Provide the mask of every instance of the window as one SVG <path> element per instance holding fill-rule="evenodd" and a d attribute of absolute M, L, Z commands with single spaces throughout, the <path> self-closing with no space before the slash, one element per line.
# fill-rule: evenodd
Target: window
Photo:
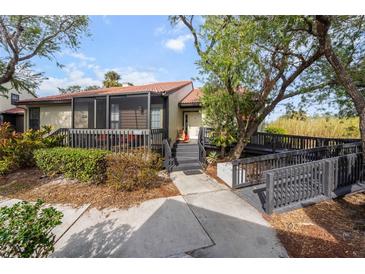
<path fill-rule="evenodd" d="M 40 126 L 40 109 L 38 108 L 29 108 L 29 128 L 37 130 L 39 130 Z"/>
<path fill-rule="evenodd" d="M 112 129 L 118 129 L 119 127 L 119 115 L 120 117 L 119 108 L 119 104 L 111 104 L 111 112 L 110 125 Z"/>
<path fill-rule="evenodd" d="M 151 105 L 151 127 L 152 129 L 163 128 L 163 123 L 162 125 L 163 119 L 163 110 L 162 105 Z"/>
<path fill-rule="evenodd" d="M 17 94 L 11 93 L 11 104 L 14 105 L 19 101 L 19 95 Z"/>

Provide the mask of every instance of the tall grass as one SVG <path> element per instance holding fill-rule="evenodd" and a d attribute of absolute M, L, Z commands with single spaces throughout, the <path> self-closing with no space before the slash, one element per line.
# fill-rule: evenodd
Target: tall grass
<path fill-rule="evenodd" d="M 322 137 L 345 138 L 360 138 L 359 125 L 359 118 L 347 118 L 325 117 L 309 117 L 301 119 L 289 118 L 285 117 L 281 117 L 273 122 L 269 123 L 265 128 L 269 131 L 276 131 L 278 130 L 286 134 L 297 135 L 311 136 Z"/>

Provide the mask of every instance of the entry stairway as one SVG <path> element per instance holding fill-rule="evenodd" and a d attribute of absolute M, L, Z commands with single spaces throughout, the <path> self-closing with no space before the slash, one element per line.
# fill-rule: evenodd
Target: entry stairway
<path fill-rule="evenodd" d="M 174 160 L 174 165 L 172 169 L 172 171 L 185 171 L 200 170 L 201 168 L 201 164 L 199 160 L 199 148 L 197 143 L 192 143 L 194 141 L 191 141 L 191 143 L 185 143 L 176 142 L 173 147 L 172 150 L 172 156 Z"/>

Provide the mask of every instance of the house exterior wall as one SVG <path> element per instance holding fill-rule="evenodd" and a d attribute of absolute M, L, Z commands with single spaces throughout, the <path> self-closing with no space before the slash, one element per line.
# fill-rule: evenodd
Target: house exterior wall
<path fill-rule="evenodd" d="M 194 85 L 190 84 L 169 95 L 168 100 L 168 117 L 169 115 L 168 124 L 168 136 L 171 140 L 173 144 L 174 143 L 177 135 L 178 130 L 183 128 L 183 110 L 179 107 L 179 103 L 193 88 L 193 86 Z"/>
<path fill-rule="evenodd" d="M 69 105 L 54 105 L 50 106 L 44 106 L 40 107 L 40 126 L 49 125 L 50 125 L 54 128 L 52 129 L 65 128 L 70 128 L 71 126 L 71 106 Z"/>
<path fill-rule="evenodd" d="M 0 112 L 13 108 L 18 107 L 16 106 L 11 104 L 11 93 L 13 93 L 19 95 L 19 100 L 22 100 L 34 98 L 36 97 L 32 95 L 26 91 L 19 93 L 15 90 L 10 90 L 8 94 L 8 98 L 4 97 L 5 96 L 0 96 Z"/>
<path fill-rule="evenodd" d="M 71 105 L 43 105 L 41 106 L 37 106 L 40 108 L 40 126 L 46 126 L 44 125 L 52 126 L 52 129 L 65 128 L 71 128 Z M 27 109 L 26 113 L 24 116 L 25 121 L 26 129 L 29 129 L 29 109 Z"/>

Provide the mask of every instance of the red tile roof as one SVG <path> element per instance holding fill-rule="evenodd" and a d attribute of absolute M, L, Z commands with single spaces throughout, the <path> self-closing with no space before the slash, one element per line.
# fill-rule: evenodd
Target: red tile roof
<path fill-rule="evenodd" d="M 7 109 L 7 110 L 0 112 L 3 114 L 24 114 L 24 109 L 16 107 L 16 108 Z"/>
<path fill-rule="evenodd" d="M 194 89 L 180 101 L 180 104 L 183 105 L 200 105 L 201 101 L 200 99 L 202 95 L 202 91 L 200 89 L 196 88 L 197 89 Z"/>
<path fill-rule="evenodd" d="M 83 91 L 75 93 L 71 93 L 56 95 L 41 97 L 30 99 L 22 100 L 18 101 L 18 104 L 24 104 L 40 102 L 50 102 L 48 101 L 57 102 L 70 102 L 72 97 L 78 97 L 98 95 L 117 94 L 139 92 L 167 93 L 173 92 L 193 82 L 189 81 L 176 81 L 174 82 L 164 82 L 135 86 L 118 87 L 104 88 L 93 90 Z"/>

